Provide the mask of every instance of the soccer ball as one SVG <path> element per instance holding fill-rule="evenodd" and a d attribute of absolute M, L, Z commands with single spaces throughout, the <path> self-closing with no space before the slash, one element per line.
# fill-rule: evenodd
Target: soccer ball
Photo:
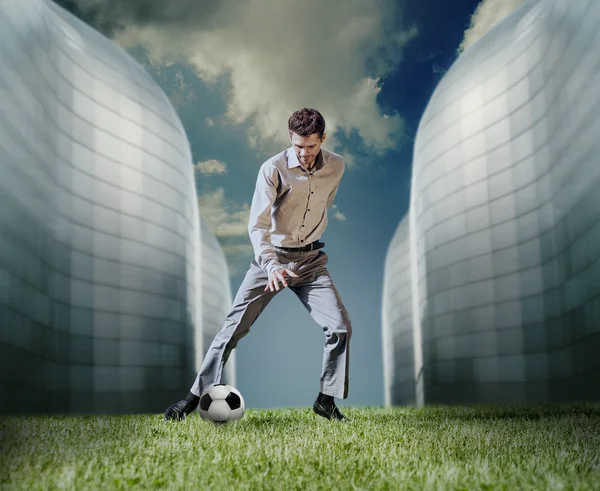
<path fill-rule="evenodd" d="M 200 399 L 199 408 L 200 417 L 215 422 L 225 422 L 242 419 L 245 409 L 245 405 L 244 400 L 240 392 L 233 387 L 226 384 L 212 384 L 203 393 Z"/>

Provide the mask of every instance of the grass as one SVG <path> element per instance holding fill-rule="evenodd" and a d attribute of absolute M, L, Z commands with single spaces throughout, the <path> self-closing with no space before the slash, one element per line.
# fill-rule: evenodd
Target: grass
<path fill-rule="evenodd" d="M 0 489 L 51 489 L 102 490 L 122 489 L 275 490 L 443 490 L 513 490 L 517 489 L 554 490 L 600 490 L 600 403 L 545 406 L 431 406 L 423 408 L 407 407 L 390 409 L 345 406 L 343 410 L 352 421 L 348 423 L 331 422 L 314 415 L 310 409 L 248 410 L 241 421 L 216 426 L 194 414 L 182 423 L 165 422 L 157 415 L 4 417 L 0 423 Z"/>

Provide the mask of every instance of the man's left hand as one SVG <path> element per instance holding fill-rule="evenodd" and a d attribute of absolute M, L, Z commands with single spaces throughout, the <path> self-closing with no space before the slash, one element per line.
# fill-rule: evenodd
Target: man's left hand
<path fill-rule="evenodd" d="M 286 268 L 281 268 L 274 271 L 269 278 L 268 283 L 264 290 L 270 289 L 271 292 L 275 290 L 279 291 L 280 289 L 278 282 L 279 280 L 285 288 L 288 286 L 283 274 L 294 277 L 298 277 L 298 275 L 291 270 Z"/>

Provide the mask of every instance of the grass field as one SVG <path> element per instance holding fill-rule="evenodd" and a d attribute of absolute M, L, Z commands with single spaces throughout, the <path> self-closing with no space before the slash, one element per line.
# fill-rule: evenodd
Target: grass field
<path fill-rule="evenodd" d="M 466 490 L 525 489 L 600 490 L 600 404 L 543 406 L 444 406 L 419 408 L 411 407 L 388 409 L 344 406 L 342 411 L 353 420 L 349 423 L 330 422 L 313 414 L 310 409 L 249 410 L 239 422 L 217 425 L 203 420 L 195 413 L 182 423 L 163 422 L 160 415 L 30 417 L 2 417 L 1 422 L 0 482 L 3 489 L 46 489 L 107 490 L 111 489 L 282 490 L 326 489 L 331 490 L 412 490 L 445 489 Z"/>

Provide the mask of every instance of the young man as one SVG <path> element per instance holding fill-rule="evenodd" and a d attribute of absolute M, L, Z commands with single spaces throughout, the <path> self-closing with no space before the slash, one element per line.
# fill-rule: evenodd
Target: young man
<path fill-rule="evenodd" d="M 234 300 L 232 309 L 219 333 L 215 336 L 187 398 L 172 405 L 165 411 L 164 420 L 182 420 L 198 406 L 200 396 L 209 385 L 220 382 L 223 368 L 230 354 L 274 296 L 283 288 L 288 287 L 295 293 L 317 323 L 321 325 L 325 334 L 325 345 L 319 395 L 313 406 L 314 412 L 328 419 L 348 421 L 335 405 L 334 397 L 345 399 L 348 393 L 349 345 L 352 331 L 350 319 L 326 267 L 328 256 L 322 249 L 325 244 L 319 240 L 327 225 L 327 211 L 334 199 L 345 168 L 343 158 L 320 147 L 326 139 L 324 118 L 317 110 L 304 108 L 297 111 L 289 118 L 288 125 L 292 146 L 263 163 L 259 171 L 252 202 L 248 229 L 255 256 Z"/>

